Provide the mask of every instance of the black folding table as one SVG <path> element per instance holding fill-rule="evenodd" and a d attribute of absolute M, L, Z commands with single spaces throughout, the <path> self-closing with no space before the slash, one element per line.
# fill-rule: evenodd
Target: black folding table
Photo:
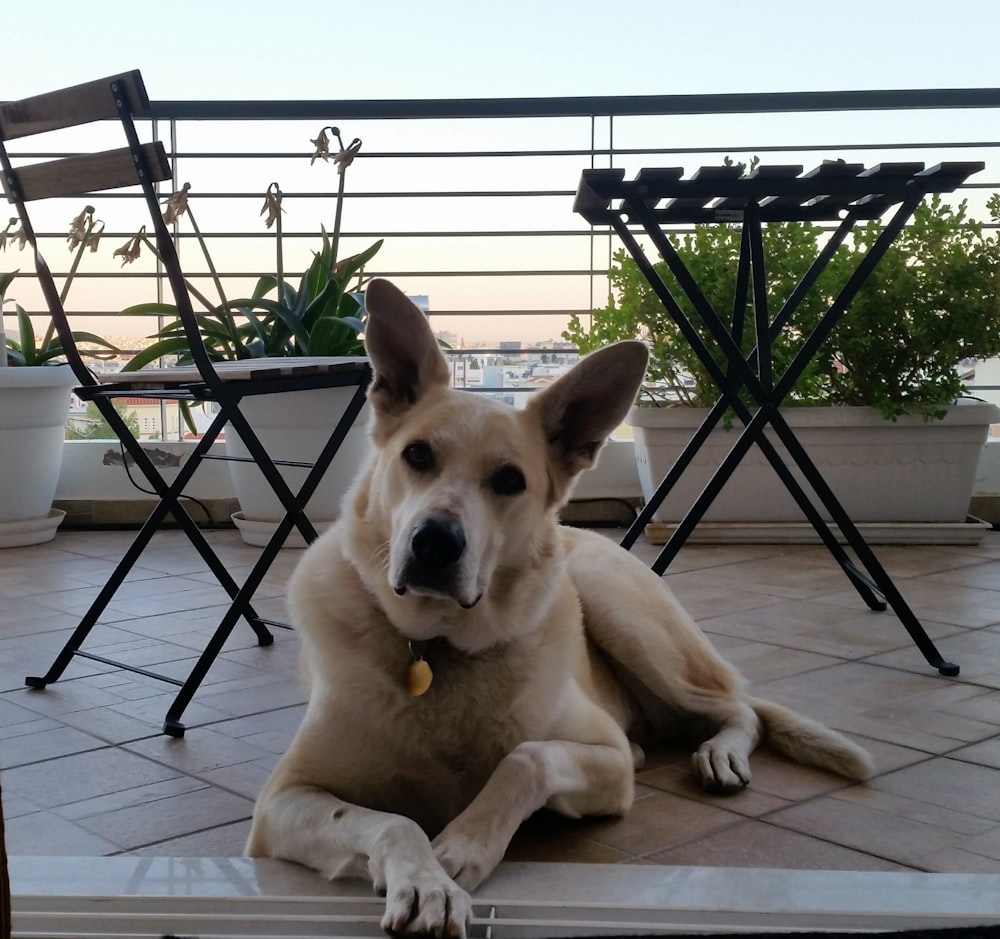
<path fill-rule="evenodd" d="M 803 166 L 758 166 L 746 176 L 740 166 L 703 167 L 686 179 L 683 168 L 645 168 L 628 181 L 622 168 L 584 170 L 573 209 L 592 225 L 613 228 L 661 302 L 720 390 L 720 397 L 623 538 L 622 546 L 629 549 L 729 408 L 745 426 L 726 457 L 651 565 L 662 575 L 753 444 L 757 445 L 868 606 L 881 612 L 890 605 L 928 662 L 945 675 L 957 675 L 960 667 L 944 660 L 778 409 L 805 368 L 823 346 L 858 291 L 926 194 L 953 191 L 985 166 L 982 162 L 948 162 L 926 169 L 923 163 L 890 163 L 870 167 L 832 159 L 803 175 Z M 741 224 L 741 244 L 732 319 L 726 320 L 707 300 L 666 234 L 670 226 L 725 222 Z M 770 348 L 857 222 L 883 218 L 891 210 L 891 216 L 784 372 L 774 376 Z M 835 229 L 796 288 L 772 318 L 768 312 L 762 226 L 767 222 L 837 222 Z M 637 239 L 637 234 L 647 235 L 726 361 L 721 366 Z M 769 425 L 865 570 L 855 564 L 765 432 Z M 744 310 L 751 290 L 755 347 L 746 355 L 741 349 Z"/>

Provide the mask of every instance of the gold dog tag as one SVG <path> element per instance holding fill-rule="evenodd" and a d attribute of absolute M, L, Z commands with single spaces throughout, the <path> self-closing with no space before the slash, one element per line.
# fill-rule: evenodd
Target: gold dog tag
<path fill-rule="evenodd" d="M 409 666 L 407 678 L 407 690 L 414 697 L 422 696 L 432 684 L 433 674 L 429 665 L 424 659 L 420 658 L 413 661 Z"/>

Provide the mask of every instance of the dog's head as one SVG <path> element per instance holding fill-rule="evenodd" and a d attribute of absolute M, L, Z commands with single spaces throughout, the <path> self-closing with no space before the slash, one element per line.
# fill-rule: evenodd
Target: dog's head
<path fill-rule="evenodd" d="M 519 410 L 479 394 L 449 388 L 450 370 L 424 314 L 387 280 L 372 280 L 366 292 L 367 322 L 365 340 L 375 375 L 369 393 L 375 456 L 357 491 L 355 511 L 372 540 L 372 549 L 385 554 L 381 575 L 400 600 L 472 608 L 489 592 L 515 580 L 513 572 L 554 548 L 554 511 L 568 498 L 573 478 L 592 464 L 609 433 L 622 421 L 646 369 L 647 351 L 640 342 L 621 342 L 590 355 Z"/>

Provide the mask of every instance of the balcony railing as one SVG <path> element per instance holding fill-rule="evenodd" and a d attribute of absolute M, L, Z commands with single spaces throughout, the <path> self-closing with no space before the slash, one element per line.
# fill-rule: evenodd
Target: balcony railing
<path fill-rule="evenodd" d="M 986 197 L 1000 188 L 1000 141 L 981 132 L 997 125 L 1000 89 L 945 89 L 920 91 L 870 91 L 670 96 L 352 101 L 155 101 L 143 130 L 167 143 L 176 184 L 191 183 L 191 205 L 229 297 L 245 294 L 261 274 L 276 272 L 276 238 L 260 214 L 266 188 L 275 181 L 283 191 L 284 275 L 294 280 L 307 265 L 323 227 L 332 228 L 338 172 L 332 163 L 312 159 L 313 140 L 322 126 L 337 125 L 345 141 L 361 137 L 363 148 L 348 173 L 343 219 L 341 256 L 361 250 L 379 237 L 386 242 L 365 273 L 390 277 L 409 293 L 427 295 L 434 329 L 447 333 L 466 358 L 512 339 L 551 350 L 572 314 L 586 314 L 607 299 L 607 271 L 617 242 L 608 232 L 591 230 L 571 209 L 580 170 L 597 166 L 622 166 L 628 175 L 647 165 L 701 166 L 731 159 L 812 165 L 833 157 L 864 163 L 982 159 L 988 167 L 954 197 L 969 199 L 971 215 L 984 220 Z M 97 254 L 83 256 L 67 305 L 82 326 L 129 345 L 157 329 L 157 322 L 119 318 L 120 308 L 167 295 L 152 256 L 123 267 L 111 255 L 142 223 L 142 207 L 128 194 L 96 194 L 91 201 L 106 228 Z M 53 201 L 37 209 L 43 252 L 65 277 L 73 256 L 64 247 L 68 226 L 85 199 Z M 215 296 L 209 271 L 188 222 L 177 226 L 183 262 L 192 282 L 209 297 Z M 10 293 L 39 316 L 43 306 L 30 276 L 22 277 Z M 29 273 L 32 263 L 9 244 L 0 266 Z M 79 132 L 68 132 L 58 145 L 62 154 L 95 145 Z"/>

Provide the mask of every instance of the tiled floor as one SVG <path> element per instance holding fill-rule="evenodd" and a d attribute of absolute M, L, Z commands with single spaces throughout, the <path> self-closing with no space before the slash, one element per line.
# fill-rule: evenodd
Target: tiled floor
<path fill-rule="evenodd" d="M 754 756 L 752 784 L 738 796 L 703 795 L 692 783 L 684 747 L 664 746 L 640 774 L 639 799 L 625 819 L 568 821 L 541 814 L 525 826 L 507 855 L 512 859 L 802 868 L 1000 873 L 1000 533 L 992 533 L 977 547 L 884 547 L 876 551 L 944 654 L 962 666 L 960 678 L 943 678 L 925 664 L 894 615 L 868 612 L 822 547 L 685 547 L 667 579 L 725 655 L 753 681 L 756 694 L 780 700 L 847 732 L 870 748 L 880 767 L 867 785 L 856 785 L 760 751 Z M 173 689 L 154 680 L 76 659 L 63 680 L 42 691 L 25 690 L 22 679 L 45 668 L 132 535 L 123 532 L 65 532 L 48 545 L 0 552 L 0 764 L 10 854 L 87 855 L 233 856 L 241 853 L 254 797 L 292 733 L 303 710 L 295 633 L 279 632 L 274 646 L 259 649 L 249 629 L 240 625 L 183 718 L 190 729 L 182 741 L 159 733 Z M 220 594 L 177 532 L 162 533 L 92 636 L 86 648 L 182 676 L 219 615 Z M 257 595 L 262 613 L 281 615 L 283 582 L 300 553 L 288 551 Z M 210 535 L 237 577 L 257 555 L 231 531 Z"/>

